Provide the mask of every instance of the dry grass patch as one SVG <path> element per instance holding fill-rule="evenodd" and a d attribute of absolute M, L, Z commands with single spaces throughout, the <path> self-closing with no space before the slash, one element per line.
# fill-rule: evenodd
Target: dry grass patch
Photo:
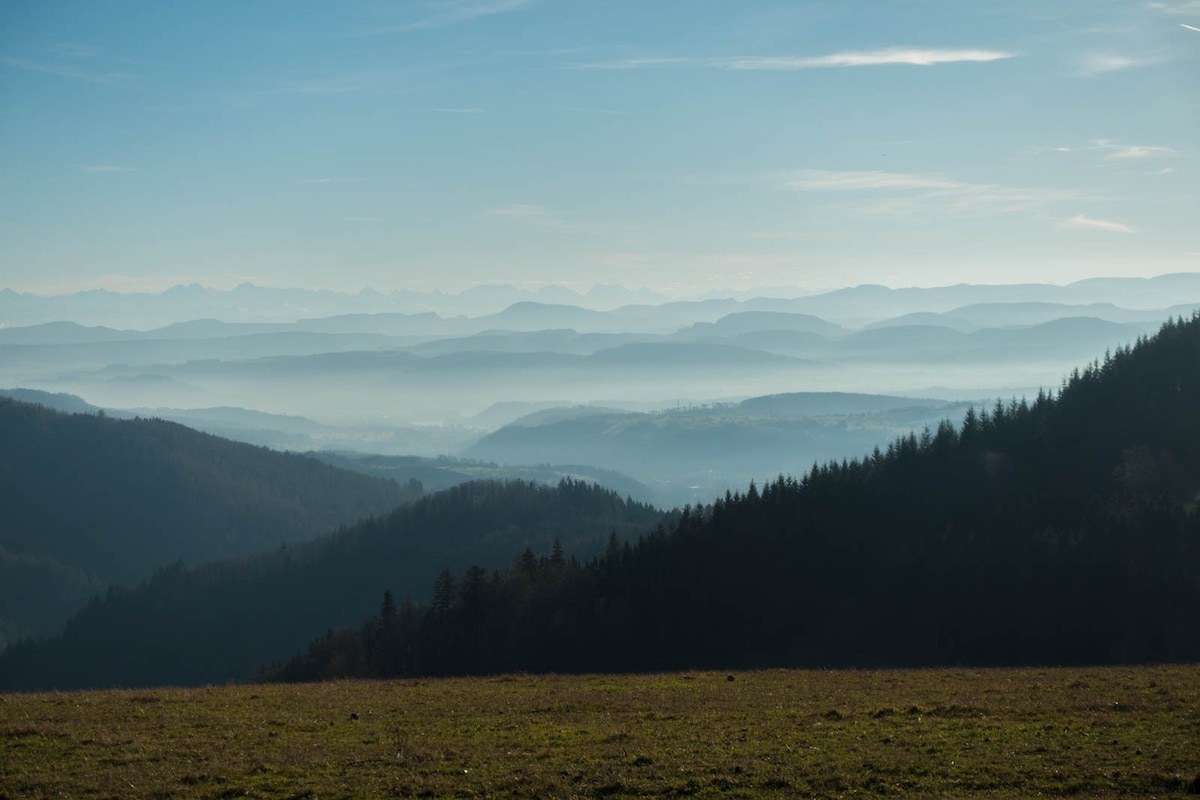
<path fill-rule="evenodd" d="M 53 797 L 107 798 L 612 797 L 828 797 L 851 796 L 983 797 L 1169 797 L 1200 789 L 1200 668 L 1178 666 L 1144 668 L 842 672 L 786 671 L 700 673 L 618 676 L 510 676 L 472 679 L 0 695 L 0 798 Z"/>

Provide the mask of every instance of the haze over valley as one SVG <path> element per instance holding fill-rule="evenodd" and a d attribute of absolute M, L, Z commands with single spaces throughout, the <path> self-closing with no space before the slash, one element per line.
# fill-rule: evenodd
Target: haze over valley
<path fill-rule="evenodd" d="M 968 405 L 1026 396 L 1055 387 L 1072 368 L 1155 330 L 1163 321 L 1200 307 L 1200 275 L 1181 274 L 1149 279 L 1092 280 L 1070 285 L 966 286 L 895 290 L 869 285 L 809 296 L 731 298 L 587 308 L 587 297 L 574 295 L 577 305 L 525 299 L 475 316 L 449 313 L 466 302 L 457 295 L 424 297 L 428 304 L 442 303 L 441 313 L 386 310 L 263 322 L 297 299 L 297 293 L 244 287 L 230 292 L 179 288 L 241 321 L 181 318 L 148 330 L 54 319 L 54 304 L 109 324 L 131 317 L 130 305 L 107 293 L 47 298 L 8 293 L 6 314 L 45 321 L 0 327 L 0 382 L 10 387 L 73 395 L 114 415 L 167 418 L 211 433 L 278 449 L 466 459 L 510 467 L 568 465 L 624 473 L 640 499 L 668 506 L 692 503 L 819 461 L 858 455 L 899 435 L 961 417 Z M 140 297 L 136 307 L 146 319 L 183 313 L 173 291 Z M 328 292 L 307 298 L 331 306 L 365 301 Z M 521 293 L 499 285 L 481 296 L 502 303 Z M 411 296 L 371 296 L 377 307 L 415 303 Z"/>

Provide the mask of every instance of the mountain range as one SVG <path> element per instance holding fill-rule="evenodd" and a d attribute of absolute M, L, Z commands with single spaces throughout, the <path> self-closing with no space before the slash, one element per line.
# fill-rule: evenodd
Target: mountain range
<path fill-rule="evenodd" d="M 809 313 L 854 327 L 901 315 L 919 312 L 945 313 L 959 307 L 985 303 L 1041 303 L 1079 305 L 1114 303 L 1130 309 L 1161 309 L 1200 295 L 1200 277 L 1195 273 L 1179 273 L 1147 278 L 1094 278 L 1067 284 L 974 285 L 970 284 L 925 288 L 893 288 L 869 284 L 803 296 L 776 297 L 771 291 L 759 296 L 745 290 L 723 292 L 724 296 L 697 300 L 673 300 L 654 292 L 599 285 L 584 293 L 553 285 L 530 291 L 503 284 L 480 285 L 456 294 L 397 291 L 386 294 L 368 289 L 354 293 L 261 287 L 247 282 L 227 291 L 192 285 L 178 285 L 160 293 L 122 293 L 99 289 L 49 296 L 0 289 L 0 327 L 13 327 L 68 320 L 87 326 L 125 326 L 146 330 L 206 317 L 237 323 L 286 323 L 321 317 L 395 315 L 403 317 L 432 313 L 444 317 L 486 318 L 508 309 L 507 318 L 535 316 L 544 322 L 548 312 L 535 308 L 559 306 L 613 312 L 629 321 L 648 315 L 680 327 L 688 316 L 693 322 L 708 321 L 739 311 Z"/>
<path fill-rule="evenodd" d="M 550 488 L 521 481 L 461 484 L 336 532 L 275 543 L 273 531 L 227 540 L 247 508 L 283 520 L 299 502 L 310 519 L 329 520 L 341 505 L 320 506 L 316 488 L 294 476 L 310 475 L 341 503 L 369 484 L 393 505 L 401 488 L 300 458 L 229 443 L 161 421 L 60 414 L 13 401 L 0 401 L 5 427 L 4 506 L 18 524 L 2 543 L 14 574 L 44 557 L 45 586 L 57 586 L 78 570 L 131 569 L 132 555 L 115 559 L 96 543 L 120 542 L 126 531 L 96 525 L 151 520 L 159 505 L 188 518 L 145 526 L 196 542 L 259 548 L 257 554 L 190 567 L 177 563 L 93 600 L 52 637 L 12 644 L 0 658 L 0 686 L 10 689 L 204 682 L 246 678 L 259 665 L 273 678 L 452 674 L 517 670 L 641 670 L 703 666 L 1096 663 L 1199 659 L 1200 584 L 1200 314 L 1090 360 L 1035 397 L 999 401 L 848 457 L 793 462 L 787 473 L 669 514 L 569 478 Z M 676 412 L 688 447 L 704 447 L 694 430 L 706 415 L 734 423 L 760 419 L 835 420 L 946 411 L 938 400 L 796 393 Z M 602 430 L 615 422 L 640 429 L 672 414 L 633 415 L 619 409 L 548 409 L 535 412 L 503 430 L 530 431 L 565 425 Z M 50 510 L 66 523 L 53 538 L 27 535 L 47 527 Z M 640 446 L 646 460 L 664 446 L 661 438 Z M 142 558 L 153 539 L 133 539 Z M 734 455 L 738 436 L 718 445 Z M 216 486 L 214 497 L 189 491 Z"/>

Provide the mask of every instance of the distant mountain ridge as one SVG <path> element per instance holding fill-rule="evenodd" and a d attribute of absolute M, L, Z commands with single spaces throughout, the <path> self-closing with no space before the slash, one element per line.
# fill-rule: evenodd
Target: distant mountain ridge
<path fill-rule="evenodd" d="M 1115 302 L 1132 309 L 1162 308 L 1177 304 L 1181 294 L 1200 300 L 1200 273 L 1177 273 L 1148 278 L 1093 278 L 1069 284 L 971 285 L 895 288 L 868 284 L 798 297 L 679 301 L 645 290 L 632 291 L 612 286 L 597 286 L 584 294 L 552 285 L 530 292 L 502 284 L 480 286 L 458 293 L 396 291 L 387 294 L 370 290 L 353 293 L 260 287 L 247 283 L 226 291 L 194 285 L 179 285 L 160 293 L 121 293 L 94 289 L 67 295 L 43 296 L 0 289 L 0 326 L 22 326 L 68 320 L 84 325 L 130 326 L 142 329 L 157 328 L 206 316 L 230 322 L 293 322 L 300 319 L 350 314 L 419 314 L 433 312 L 445 316 L 521 316 L 554 314 L 553 308 L 581 307 L 587 311 L 611 311 L 630 320 L 640 308 L 655 307 L 664 319 L 682 308 L 705 309 L 705 316 L 692 322 L 739 311 L 780 311 L 812 313 L 840 324 L 862 325 L 890 316 L 921 311 L 943 313 L 957 307 L 981 303 L 1032 302 L 1082 304 Z"/>

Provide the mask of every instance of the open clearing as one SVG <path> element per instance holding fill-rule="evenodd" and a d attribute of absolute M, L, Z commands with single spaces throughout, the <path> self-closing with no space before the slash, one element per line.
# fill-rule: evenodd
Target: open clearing
<path fill-rule="evenodd" d="M 733 674 L 706 672 L 618 676 L 507 676 L 487 678 L 0 695 L 0 798 L 52 797 L 305 798 L 413 797 L 856 796 L 984 797 L 1077 796 L 1086 797 L 1183 796 L 1200 791 L 1200 666 L 1133 668 L 880 671 L 765 671 Z"/>

